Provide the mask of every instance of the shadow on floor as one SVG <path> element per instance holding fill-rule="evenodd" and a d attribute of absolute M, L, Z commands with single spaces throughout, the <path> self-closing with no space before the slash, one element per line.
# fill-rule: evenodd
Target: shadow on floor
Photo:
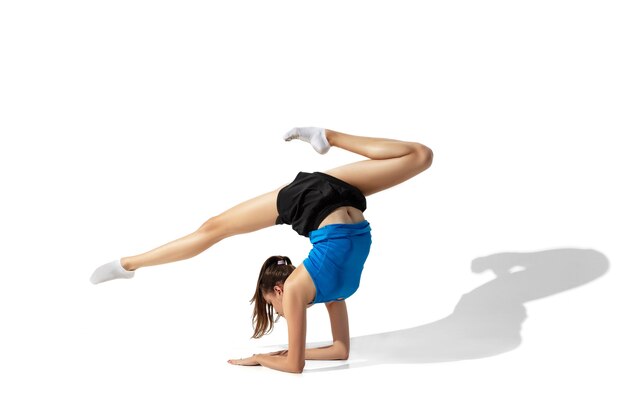
<path fill-rule="evenodd" d="M 478 273 L 491 269 L 497 277 L 463 296 L 450 315 L 437 321 L 415 327 L 389 332 L 351 338 L 351 358 L 346 364 L 307 370 L 305 372 L 314 372 L 345 369 L 383 364 L 395 364 L 428 363 L 474 359 L 497 355 L 514 349 L 520 345 L 522 324 L 527 317 L 524 303 L 554 295 L 586 284 L 605 274 L 609 268 L 609 259 L 597 250 L 565 248 L 538 252 L 516 253 L 500 253 L 474 259 L 471 264 L 472 271 Z"/>

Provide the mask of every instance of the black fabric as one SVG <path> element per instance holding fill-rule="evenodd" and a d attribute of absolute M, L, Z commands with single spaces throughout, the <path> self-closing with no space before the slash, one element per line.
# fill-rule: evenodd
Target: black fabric
<path fill-rule="evenodd" d="M 275 224 L 289 224 L 299 234 L 308 237 L 310 232 L 317 229 L 326 216 L 339 207 L 344 206 L 352 206 L 362 211 L 366 211 L 366 198 L 359 189 L 344 181 L 324 173 L 318 172 L 309 173 L 305 172 L 299 172 L 295 179 L 288 185 L 281 189 L 278 194 L 277 201 L 278 216 Z"/>

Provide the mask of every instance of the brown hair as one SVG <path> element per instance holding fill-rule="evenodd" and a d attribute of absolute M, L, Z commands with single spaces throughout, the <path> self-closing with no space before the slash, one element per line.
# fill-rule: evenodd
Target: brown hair
<path fill-rule="evenodd" d="M 259 338 L 272 331 L 274 322 L 272 318 L 274 313 L 273 306 L 265 301 L 262 295 L 273 291 L 275 285 L 284 283 L 287 278 L 295 269 L 289 258 L 285 256 L 271 256 L 266 260 L 261 268 L 254 296 L 250 299 L 250 303 L 254 303 L 252 320 L 254 331 L 252 338 Z"/>

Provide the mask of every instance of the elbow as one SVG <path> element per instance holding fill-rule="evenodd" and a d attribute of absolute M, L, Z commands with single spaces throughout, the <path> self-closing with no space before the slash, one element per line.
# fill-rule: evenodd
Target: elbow
<path fill-rule="evenodd" d="M 336 349 L 336 359 L 339 360 L 348 360 L 349 358 L 349 354 L 350 350 L 349 347 L 346 347 L 340 344 L 339 344 Z"/>
<path fill-rule="evenodd" d="M 300 358 L 288 358 L 286 365 L 284 369 L 286 371 L 292 373 L 300 374 L 303 372 L 305 365 L 305 360 L 304 355 Z"/>
<path fill-rule="evenodd" d="M 290 372 L 292 373 L 299 374 L 303 373 L 304 368 L 305 366 L 305 362 L 303 361 L 301 362 L 300 362 L 291 367 Z"/>

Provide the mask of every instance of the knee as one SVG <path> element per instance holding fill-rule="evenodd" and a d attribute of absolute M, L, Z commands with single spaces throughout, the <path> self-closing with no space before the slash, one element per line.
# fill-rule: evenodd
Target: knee
<path fill-rule="evenodd" d="M 429 168 L 432 164 L 433 160 L 433 153 L 432 149 L 424 145 L 422 145 L 422 156 L 424 168 L 425 169 Z"/>
<path fill-rule="evenodd" d="M 220 240 L 227 236 L 227 229 L 226 224 L 223 220 L 221 216 L 216 216 L 209 219 L 200 226 L 196 231 L 196 233 L 206 235 L 210 235 L 213 239 Z"/>
<path fill-rule="evenodd" d="M 419 172 L 423 171 L 427 169 L 432 165 L 433 157 L 433 153 L 432 149 L 422 144 L 416 143 L 415 144 L 413 153 L 416 166 Z"/>

